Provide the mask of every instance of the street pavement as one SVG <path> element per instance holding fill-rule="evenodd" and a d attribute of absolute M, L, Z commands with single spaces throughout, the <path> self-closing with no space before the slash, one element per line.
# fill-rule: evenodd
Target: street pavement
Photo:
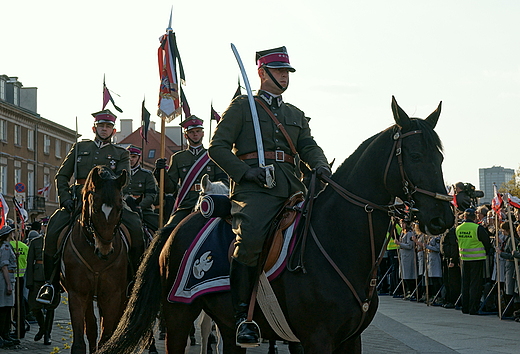
<path fill-rule="evenodd" d="M 362 334 L 363 353 L 373 354 L 386 353 L 398 353 L 402 354 L 423 353 L 433 354 L 448 353 L 479 354 L 520 353 L 520 324 L 510 320 L 499 320 L 496 315 L 480 316 L 465 315 L 456 310 L 430 306 L 420 303 L 406 301 L 386 296 L 380 296 L 380 304 L 378 312 L 369 328 Z M 34 343 L 33 338 L 37 331 L 37 324 L 32 324 L 31 329 L 21 341 L 21 345 L 7 349 L 0 349 L 0 353 L 19 353 L 42 354 L 70 353 L 70 347 L 72 343 L 72 332 L 68 312 L 66 293 L 62 299 L 62 304 L 57 308 L 52 336 L 53 342 L 50 346 L 43 345 L 43 340 Z M 264 343 L 259 347 L 247 351 L 253 354 L 268 354 L 268 344 Z M 278 341 L 278 353 L 282 354 L 289 353 L 286 344 Z M 200 344 L 190 347 L 189 354 L 200 354 Z M 164 353 L 164 341 L 156 341 L 159 353 Z"/>

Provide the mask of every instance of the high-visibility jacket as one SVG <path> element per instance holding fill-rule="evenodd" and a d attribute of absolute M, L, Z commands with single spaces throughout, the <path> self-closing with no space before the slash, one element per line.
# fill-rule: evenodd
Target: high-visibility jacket
<path fill-rule="evenodd" d="M 395 242 L 395 240 L 392 236 L 391 238 L 389 233 L 387 233 L 386 237 L 390 239 L 389 240 L 387 244 L 387 250 L 394 250 L 399 249 L 399 247 Z M 398 235 L 400 235 L 402 231 L 402 229 L 399 224 L 396 224 L 395 227 L 397 236 Z"/>
<path fill-rule="evenodd" d="M 14 276 L 19 277 L 23 277 L 25 274 L 27 263 L 28 246 L 24 243 L 21 241 L 10 241 L 10 243 L 14 251 L 14 252 L 18 254 L 18 273 Z"/>
<path fill-rule="evenodd" d="M 456 233 L 459 245 L 459 249 L 460 257 L 462 261 L 480 260 L 486 259 L 486 254 L 484 246 L 482 242 L 478 239 L 478 235 L 477 230 L 479 226 L 478 224 L 471 222 L 465 222 L 456 228 Z"/>

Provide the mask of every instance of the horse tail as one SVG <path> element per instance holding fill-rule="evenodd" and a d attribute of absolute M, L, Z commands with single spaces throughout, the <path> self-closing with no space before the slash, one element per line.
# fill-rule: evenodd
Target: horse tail
<path fill-rule="evenodd" d="M 141 352 L 148 346 L 153 334 L 154 325 L 160 310 L 161 300 L 161 280 L 159 262 L 159 257 L 164 246 L 173 229 L 168 227 L 159 230 L 143 256 L 127 306 L 117 328 L 111 337 L 96 353 L 99 354 L 129 354 L 137 352 Z"/>

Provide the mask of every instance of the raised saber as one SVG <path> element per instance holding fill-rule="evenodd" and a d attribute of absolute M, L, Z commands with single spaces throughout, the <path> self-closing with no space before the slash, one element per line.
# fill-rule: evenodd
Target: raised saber
<path fill-rule="evenodd" d="M 259 122 L 258 114 L 249 81 L 244 66 L 237 49 L 233 43 L 231 43 L 231 47 L 234 54 L 238 63 L 247 93 L 249 103 L 251 111 L 254 130 L 257 148 L 258 156 L 259 167 L 265 169 L 266 173 L 266 183 L 265 187 L 269 188 L 273 188 L 275 186 L 274 173 L 274 165 L 265 166 L 265 157 L 262 138 L 261 130 Z"/>

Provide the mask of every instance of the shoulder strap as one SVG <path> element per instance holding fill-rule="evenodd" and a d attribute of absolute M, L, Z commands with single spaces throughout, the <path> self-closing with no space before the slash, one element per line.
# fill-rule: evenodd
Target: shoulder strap
<path fill-rule="evenodd" d="M 278 120 L 274 114 L 272 112 L 265 104 L 262 100 L 257 97 L 255 97 L 255 101 L 258 102 L 267 113 L 274 122 L 277 128 L 279 128 L 282 133 L 286 139 L 290 147 L 292 153 L 295 155 L 297 154 L 297 151 L 290 137 L 284 127 Z"/>

